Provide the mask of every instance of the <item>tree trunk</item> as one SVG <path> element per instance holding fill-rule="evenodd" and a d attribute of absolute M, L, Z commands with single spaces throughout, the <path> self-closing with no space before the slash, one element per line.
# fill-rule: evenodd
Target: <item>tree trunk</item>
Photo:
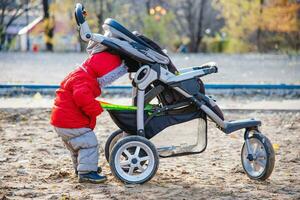
<path fill-rule="evenodd" d="M 98 14 L 97 15 L 98 23 L 99 31 L 101 34 L 102 30 L 102 25 L 104 21 L 104 14 L 103 16 L 104 11 L 103 6 L 103 1 L 105 0 L 99 0 L 100 5 L 99 6 L 99 10 L 100 10 Z"/>
<path fill-rule="evenodd" d="M 43 0 L 44 19 L 45 27 L 45 37 L 46 51 L 53 51 L 53 45 L 54 27 L 54 17 L 50 17 L 49 8 L 49 4 L 48 0 Z"/>
<path fill-rule="evenodd" d="M 295 49 L 298 53 L 300 50 L 300 32 L 298 31 L 298 32 L 294 34 L 296 34 L 295 39 L 296 39 L 295 42 Z M 298 29 L 299 31 L 300 29 L 300 9 L 298 9 L 297 14 L 297 20 L 296 18 L 297 22 Z"/>
<path fill-rule="evenodd" d="M 193 13 L 193 5 L 195 2 L 191 0 L 188 0 L 185 8 L 186 16 L 186 20 L 188 23 L 188 25 L 189 33 L 188 33 L 190 41 L 188 47 L 190 52 L 195 52 L 195 25 L 194 14 L 196 13 Z"/>
<path fill-rule="evenodd" d="M 196 13 L 193 15 L 192 11 L 190 9 L 190 14 L 188 14 L 188 18 L 190 31 L 190 44 L 189 46 L 190 52 L 194 52 L 195 53 L 199 51 L 199 47 L 203 37 L 202 35 L 203 23 L 204 13 L 204 9 L 206 2 L 206 0 L 201 0 L 199 14 L 198 13 L 198 18 L 195 23 L 192 19 L 195 15 Z M 190 5 L 191 7 L 192 10 L 192 5 Z M 189 3 L 191 3 L 190 1 Z"/>
<path fill-rule="evenodd" d="M 147 0 L 146 3 L 146 7 L 148 15 L 150 15 L 151 4 L 151 0 Z"/>
<path fill-rule="evenodd" d="M 256 43 L 258 52 L 262 52 L 261 37 L 262 33 L 260 24 L 258 25 L 257 34 Z M 260 6 L 259 15 L 261 19 L 263 11 L 264 0 L 260 0 Z"/>
<path fill-rule="evenodd" d="M 5 31 L 4 27 L 0 25 L 0 51 L 4 49 L 5 37 Z"/>

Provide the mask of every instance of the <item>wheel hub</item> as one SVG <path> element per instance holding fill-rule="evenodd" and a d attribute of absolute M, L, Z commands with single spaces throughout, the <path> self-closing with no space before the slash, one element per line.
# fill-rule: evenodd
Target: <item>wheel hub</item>
<path fill-rule="evenodd" d="M 137 164 L 138 161 L 137 158 L 133 158 L 131 161 L 132 164 Z"/>
<path fill-rule="evenodd" d="M 254 159 L 253 155 L 252 154 L 248 154 L 247 158 L 248 158 L 249 161 L 253 161 Z"/>

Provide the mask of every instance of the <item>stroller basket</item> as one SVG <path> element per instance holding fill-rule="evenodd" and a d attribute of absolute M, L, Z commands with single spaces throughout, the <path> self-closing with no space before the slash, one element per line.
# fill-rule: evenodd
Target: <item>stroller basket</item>
<path fill-rule="evenodd" d="M 205 116 L 202 112 L 196 111 L 191 111 L 183 113 L 178 112 L 174 113 L 166 112 L 168 113 L 161 113 L 157 116 L 149 111 L 144 111 L 145 127 L 145 135 L 147 139 L 150 139 L 163 130 L 168 127 L 173 125 L 182 123 L 198 118 L 204 118 Z M 108 110 L 111 117 L 118 127 L 126 132 L 130 134 L 136 134 L 137 130 L 137 121 L 136 116 L 137 118 L 136 110 Z"/>

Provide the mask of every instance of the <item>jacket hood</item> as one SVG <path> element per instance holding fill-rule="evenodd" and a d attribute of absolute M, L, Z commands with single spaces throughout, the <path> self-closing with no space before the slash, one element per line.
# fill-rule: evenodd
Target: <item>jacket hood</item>
<path fill-rule="evenodd" d="M 94 78 L 99 78 L 105 75 L 113 70 L 122 64 L 121 60 L 119 56 L 105 51 L 103 51 L 101 52 L 92 54 L 83 64 L 82 66 L 86 69 L 86 72 Z"/>

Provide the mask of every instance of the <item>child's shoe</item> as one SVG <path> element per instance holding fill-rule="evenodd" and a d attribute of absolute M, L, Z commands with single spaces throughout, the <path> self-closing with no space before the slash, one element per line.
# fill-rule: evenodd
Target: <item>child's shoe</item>
<path fill-rule="evenodd" d="M 84 182 L 95 183 L 102 183 L 106 181 L 108 177 L 100 175 L 96 172 L 90 172 L 86 174 L 79 174 L 79 179 L 78 179 L 80 183 Z"/>
<path fill-rule="evenodd" d="M 100 167 L 97 168 L 97 172 L 99 175 L 102 171 L 102 168 Z M 78 172 L 76 168 L 75 171 L 76 176 L 78 176 Z"/>

